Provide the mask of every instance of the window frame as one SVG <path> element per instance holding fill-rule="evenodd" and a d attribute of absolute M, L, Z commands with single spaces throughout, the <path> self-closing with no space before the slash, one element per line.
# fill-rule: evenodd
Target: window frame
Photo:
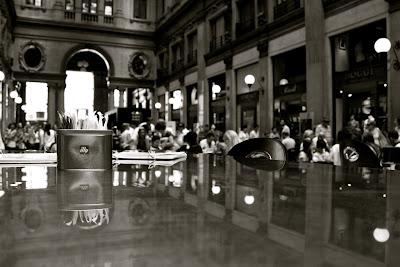
<path fill-rule="evenodd" d="M 148 20 L 148 1 L 146 0 L 133 0 L 133 11 L 132 13 L 133 19 L 144 20 Z M 145 10 L 144 17 L 138 16 L 136 14 L 136 5 L 138 5 L 142 2 L 140 1 L 145 1 L 146 4 L 143 6 L 145 6 Z"/>
<path fill-rule="evenodd" d="M 110 17 L 114 15 L 114 1 L 112 0 L 104 0 L 104 16 L 106 16 Z M 106 14 L 106 8 L 107 6 L 111 6 L 111 14 Z M 110 4 L 112 5 L 108 5 L 108 2 L 112 3 Z"/>
<path fill-rule="evenodd" d="M 97 0 L 82 0 L 81 4 L 82 12 L 83 14 L 98 15 L 99 1 Z M 92 3 L 96 3 L 96 7 L 95 12 L 93 12 L 92 5 Z M 84 11 L 84 4 L 88 4 L 88 11 Z"/>
<path fill-rule="evenodd" d="M 75 4 L 76 4 L 75 0 L 65 0 L 65 11 L 70 12 L 71 12 L 75 11 L 76 7 Z M 67 2 L 72 2 L 72 9 L 67 9 Z"/>

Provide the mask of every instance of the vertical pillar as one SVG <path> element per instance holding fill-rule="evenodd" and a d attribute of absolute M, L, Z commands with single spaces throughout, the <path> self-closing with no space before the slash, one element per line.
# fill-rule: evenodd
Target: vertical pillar
<path fill-rule="evenodd" d="M 261 89 L 259 98 L 260 110 L 259 119 L 260 117 L 260 137 L 265 136 L 269 132 L 273 125 L 273 107 L 274 103 L 273 98 L 273 88 L 268 88 L 268 79 L 273 77 L 269 77 L 269 68 L 268 45 L 268 40 L 263 40 L 259 42 L 257 47 L 260 55 L 260 57 L 258 65 L 260 77 Z"/>
<path fill-rule="evenodd" d="M 400 255 L 398 252 L 400 248 L 400 239 L 394 235 L 400 230 L 398 222 L 398 215 L 400 207 L 400 184 L 399 175 L 398 171 L 387 171 L 387 182 L 386 189 L 387 187 L 386 218 L 386 226 L 390 233 L 390 238 L 386 244 L 386 263 L 388 267 L 393 267 L 398 266 L 400 259 Z"/>
<path fill-rule="evenodd" d="M 224 59 L 225 66 L 226 72 L 225 79 L 226 95 L 225 99 L 226 103 L 226 113 L 225 124 L 226 130 L 235 130 L 236 132 L 236 82 L 235 75 L 234 71 L 232 67 L 232 61 L 233 59 L 231 54 L 230 56 Z"/>
<path fill-rule="evenodd" d="M 197 41 L 198 39 L 198 52 L 197 56 L 198 68 L 198 81 L 197 85 L 198 93 L 198 120 L 199 124 L 204 125 L 209 123 L 209 100 L 208 85 L 205 71 L 206 67 L 205 62 L 203 57 L 208 51 L 208 35 L 207 37 L 208 32 L 206 29 L 206 21 L 199 24 L 197 30 L 198 36 Z"/>
<path fill-rule="evenodd" d="M 398 105 L 398 100 L 400 97 L 400 71 L 395 70 L 393 67 L 393 60 L 396 59 L 393 49 L 397 49 L 394 46 L 396 41 L 400 40 L 400 31 L 398 30 L 400 26 L 400 2 L 396 0 L 386 0 L 389 4 L 389 11 L 388 24 L 387 37 L 391 40 L 392 44 L 392 48 L 388 53 L 388 85 L 388 109 L 389 129 L 392 129 L 394 126 L 394 121 L 396 118 L 400 118 L 400 105 Z M 397 54 L 400 55 L 400 50 L 396 50 Z"/>
<path fill-rule="evenodd" d="M 109 90 L 108 95 L 108 109 L 109 111 L 115 108 L 114 105 L 114 90 L 112 89 L 113 90 Z"/>
<path fill-rule="evenodd" d="M 55 85 L 51 83 L 48 83 L 48 110 L 47 108 L 48 117 L 47 119 L 50 124 L 53 125 L 58 121 L 56 121 L 57 115 L 57 89 Z"/>
<path fill-rule="evenodd" d="M 56 110 L 60 112 L 64 112 L 65 110 L 64 103 L 64 98 L 65 86 L 64 82 L 60 82 L 55 84 L 56 94 Z"/>
<path fill-rule="evenodd" d="M 310 113 L 313 119 L 313 126 L 321 121 L 322 117 L 326 117 L 330 118 L 332 105 L 331 101 L 331 93 L 329 90 L 326 71 L 325 42 L 325 36 L 324 27 L 325 23 L 324 11 L 322 1 L 305 1 L 305 14 L 306 36 L 306 67 L 307 89 L 307 109 Z"/>
<path fill-rule="evenodd" d="M 184 82 L 184 76 L 181 76 L 179 80 L 180 83 L 181 93 L 183 100 L 183 105 L 181 109 L 180 110 L 180 120 L 183 124 L 184 122 L 185 128 L 187 125 L 187 116 L 188 118 L 187 109 L 187 91 Z"/>
<path fill-rule="evenodd" d="M 274 18 L 274 10 L 275 2 L 277 1 L 273 0 L 267 0 L 268 2 L 267 1 L 268 6 L 267 7 L 268 12 L 268 16 L 267 20 L 269 24 L 270 23 L 273 22 Z"/>
<path fill-rule="evenodd" d="M 119 92 L 119 107 L 124 107 L 124 94 L 125 90 L 122 88 L 118 88 Z"/>

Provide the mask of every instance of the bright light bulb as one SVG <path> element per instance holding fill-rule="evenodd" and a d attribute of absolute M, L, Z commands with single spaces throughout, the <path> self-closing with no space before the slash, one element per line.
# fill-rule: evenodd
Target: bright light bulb
<path fill-rule="evenodd" d="M 248 205 L 252 205 L 255 201 L 255 197 L 252 195 L 246 195 L 244 198 L 244 202 Z"/>
<path fill-rule="evenodd" d="M 169 182 L 173 183 L 175 181 L 175 177 L 172 175 L 170 175 L 168 179 Z"/>
<path fill-rule="evenodd" d="M 4 196 L 5 195 L 5 191 L 1 190 L 0 191 L 0 198 Z"/>
<path fill-rule="evenodd" d="M 388 229 L 384 228 L 375 228 L 375 230 L 373 232 L 373 236 L 376 241 L 382 243 L 388 241 L 389 237 L 390 237 L 390 233 L 389 233 Z"/>
<path fill-rule="evenodd" d="M 22 105 L 21 108 L 21 110 L 25 111 L 26 109 L 26 105 Z"/>
<path fill-rule="evenodd" d="M 15 99 L 15 103 L 20 104 L 22 103 L 22 98 L 20 97 L 18 97 Z"/>
<path fill-rule="evenodd" d="M 349 94 L 348 95 L 349 98 L 353 96 L 352 95 L 351 93 Z"/>
<path fill-rule="evenodd" d="M 279 85 L 284 86 L 282 85 L 287 85 L 289 83 L 287 79 L 284 78 L 280 80 Z"/>
<path fill-rule="evenodd" d="M 391 43 L 389 39 L 385 38 L 380 38 L 375 42 L 374 47 L 375 51 L 378 53 L 384 52 L 388 52 L 389 51 L 391 47 Z"/>
<path fill-rule="evenodd" d="M 213 94 L 217 94 L 221 92 L 221 87 L 217 84 L 213 83 L 212 88 L 212 92 Z"/>
<path fill-rule="evenodd" d="M 160 170 L 156 170 L 155 172 L 155 176 L 158 178 L 161 176 L 162 172 Z"/>
<path fill-rule="evenodd" d="M 170 99 L 169 97 L 168 103 L 172 105 L 173 103 L 174 105 L 175 99 L 171 97 Z"/>
<path fill-rule="evenodd" d="M 221 191 L 221 187 L 217 185 L 213 185 L 211 190 L 214 195 L 216 195 L 220 193 Z"/>
<path fill-rule="evenodd" d="M 5 75 L 3 71 L 0 71 L 0 82 L 4 81 L 5 77 Z"/>
<path fill-rule="evenodd" d="M 244 80 L 247 85 L 253 85 L 255 83 L 255 79 L 254 75 L 248 74 L 250 75 L 246 75 L 244 79 Z"/>
<path fill-rule="evenodd" d="M 158 109 L 162 108 L 161 107 L 161 103 L 160 102 L 156 102 L 155 104 L 155 108 Z"/>
<path fill-rule="evenodd" d="M 10 97 L 13 99 L 18 97 L 18 92 L 14 90 L 15 91 L 11 91 L 10 93 Z"/>

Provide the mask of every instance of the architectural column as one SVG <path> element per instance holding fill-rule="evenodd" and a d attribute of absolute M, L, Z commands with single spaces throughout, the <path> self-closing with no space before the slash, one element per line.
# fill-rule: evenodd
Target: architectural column
<path fill-rule="evenodd" d="M 200 125 L 209 124 L 209 101 L 208 84 L 205 70 L 206 68 L 205 62 L 203 56 L 207 53 L 208 49 L 208 44 L 207 40 L 208 40 L 207 36 L 208 32 L 206 29 L 206 22 L 201 22 L 203 23 L 199 23 L 197 31 L 198 37 L 198 52 L 197 56 L 198 68 L 198 81 L 197 85 L 198 95 L 198 121 Z"/>
<path fill-rule="evenodd" d="M 305 1 L 306 48 L 306 67 L 307 89 L 307 109 L 313 121 L 312 122 L 314 126 L 321 121 L 322 117 L 326 117 L 330 118 L 332 108 L 331 93 L 328 85 L 331 81 L 327 81 L 326 65 L 325 42 L 325 22 L 324 11 L 322 1 Z"/>
<path fill-rule="evenodd" d="M 387 31 L 387 37 L 391 40 L 392 46 L 391 50 L 388 53 L 388 92 L 388 117 L 389 129 L 392 129 L 394 126 L 394 122 L 396 118 L 400 118 L 400 105 L 398 105 L 398 99 L 400 99 L 400 71 L 394 70 L 393 63 L 396 58 L 395 54 L 392 50 L 397 48 L 394 47 L 396 41 L 400 41 L 400 2 L 396 0 L 386 0 L 389 4 L 389 14 L 388 23 L 389 27 Z M 397 55 L 400 55 L 400 50 L 397 50 Z"/>
<path fill-rule="evenodd" d="M 118 87 L 119 93 L 119 107 L 122 107 L 120 108 L 124 107 L 124 96 L 125 90 L 122 88 L 123 89 L 119 88 Z"/>
<path fill-rule="evenodd" d="M 226 95 L 225 99 L 226 103 L 226 110 L 225 108 L 226 113 L 225 124 L 226 130 L 235 130 L 235 132 L 237 128 L 236 125 L 236 90 L 235 73 L 232 67 L 232 61 L 233 59 L 231 55 L 230 56 L 224 59 L 224 60 L 226 71 L 225 79 Z"/>
<path fill-rule="evenodd" d="M 180 121 L 183 122 L 186 128 L 188 119 L 187 121 L 188 116 L 187 111 L 187 98 L 188 100 L 187 92 L 186 88 L 184 84 L 184 76 L 183 76 L 179 78 L 180 85 L 182 98 L 183 100 L 183 105 L 181 109 L 180 110 Z"/>
<path fill-rule="evenodd" d="M 273 107 L 274 103 L 273 94 L 273 88 L 268 88 L 268 79 L 269 77 L 268 72 L 269 68 L 268 45 L 268 40 L 263 40 L 258 43 L 257 47 L 260 55 L 260 58 L 258 63 L 259 73 L 261 77 L 260 81 L 261 85 L 261 91 L 259 96 L 260 108 L 260 112 L 259 116 L 260 120 L 260 137 L 264 137 L 270 130 L 273 126 Z M 264 77 L 264 79 L 261 78 Z"/>
<path fill-rule="evenodd" d="M 114 105 L 114 90 L 109 90 L 108 95 L 108 111 L 109 111 L 115 108 Z"/>
<path fill-rule="evenodd" d="M 48 107 L 47 111 L 48 115 L 47 120 L 51 125 L 53 125 L 57 123 L 57 88 L 51 84 L 49 82 L 48 87 Z"/>
<path fill-rule="evenodd" d="M 65 110 L 64 103 L 65 105 L 64 96 L 65 90 L 65 86 L 64 82 L 60 82 L 59 84 L 58 82 L 56 89 L 57 87 L 56 94 L 56 109 L 61 112 L 64 112 Z"/>

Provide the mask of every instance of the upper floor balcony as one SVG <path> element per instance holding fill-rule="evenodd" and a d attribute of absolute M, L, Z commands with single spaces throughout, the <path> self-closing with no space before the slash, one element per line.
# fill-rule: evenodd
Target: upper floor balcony
<path fill-rule="evenodd" d="M 241 22 L 236 23 L 236 37 L 239 38 L 240 36 L 253 31 L 254 29 L 255 31 L 255 22 L 254 18 L 250 18 Z"/>
<path fill-rule="evenodd" d="M 211 52 L 220 48 L 224 46 L 229 43 L 230 43 L 231 39 L 229 33 L 224 34 L 226 35 L 219 36 L 215 36 L 211 38 L 210 45 L 210 52 Z"/>
<path fill-rule="evenodd" d="M 275 5 L 274 10 L 274 19 L 277 19 L 284 16 L 289 13 L 300 8 L 301 7 L 300 0 L 288 0 Z"/>

